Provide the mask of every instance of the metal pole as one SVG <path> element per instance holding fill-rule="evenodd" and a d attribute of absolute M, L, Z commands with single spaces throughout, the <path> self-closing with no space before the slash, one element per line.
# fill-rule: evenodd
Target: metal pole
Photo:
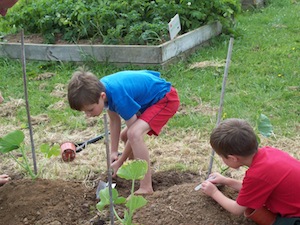
<path fill-rule="evenodd" d="M 105 112 L 103 116 L 104 117 L 105 135 L 106 153 L 107 158 L 107 162 L 108 180 L 109 193 L 110 199 L 110 215 L 111 225 L 114 225 L 114 213 L 113 208 L 112 191 L 112 172 L 110 160 L 110 156 L 109 139 L 109 133 L 107 123 L 107 117 Z"/>
<path fill-rule="evenodd" d="M 22 52 L 21 56 L 22 58 L 23 76 L 24 90 L 26 105 L 27 114 L 28 122 L 30 137 L 32 152 L 32 156 L 33 160 L 34 172 L 36 176 L 37 174 L 37 169 L 35 153 L 35 149 L 34 145 L 32 128 L 31 121 L 29 106 L 28 96 L 27 87 L 26 68 L 25 52 L 24 41 L 24 31 L 22 28 L 21 33 L 21 46 Z"/>
<path fill-rule="evenodd" d="M 224 100 L 225 90 L 227 77 L 228 75 L 228 71 L 231 59 L 233 44 L 233 38 L 230 38 L 228 50 L 226 62 L 224 74 L 223 79 L 221 94 L 220 99 L 220 103 L 218 112 L 218 116 L 216 126 L 218 126 L 221 120 L 222 113 Z M 212 151 L 210 159 L 209 167 L 207 175 L 207 179 L 210 174 L 212 169 L 213 161 L 215 152 L 212 148 Z"/>

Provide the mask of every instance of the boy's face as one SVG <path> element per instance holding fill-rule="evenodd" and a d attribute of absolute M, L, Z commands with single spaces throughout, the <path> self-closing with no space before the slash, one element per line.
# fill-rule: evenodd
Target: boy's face
<path fill-rule="evenodd" d="M 104 92 L 103 91 L 100 95 L 100 97 L 98 103 L 86 105 L 83 107 L 81 111 L 83 111 L 86 115 L 88 117 L 93 117 L 98 116 L 102 113 L 103 109 L 104 109 L 106 96 Z"/>

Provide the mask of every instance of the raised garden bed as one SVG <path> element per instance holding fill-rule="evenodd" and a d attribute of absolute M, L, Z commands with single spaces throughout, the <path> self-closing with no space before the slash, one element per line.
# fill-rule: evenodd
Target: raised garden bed
<path fill-rule="evenodd" d="M 106 62 L 118 64 L 154 65 L 165 65 L 180 57 L 188 55 L 195 50 L 200 47 L 212 38 L 220 34 L 222 30 L 222 26 L 218 21 L 201 27 L 188 33 L 181 35 L 172 40 L 157 46 L 135 45 L 95 45 L 79 44 L 75 45 L 45 44 L 39 44 L 25 43 L 25 49 L 26 59 L 33 60 L 56 61 L 68 61 L 79 62 L 91 60 L 102 62 Z M 21 43 L 14 43 L 0 42 L 0 57 L 6 58 L 21 59 Z"/>

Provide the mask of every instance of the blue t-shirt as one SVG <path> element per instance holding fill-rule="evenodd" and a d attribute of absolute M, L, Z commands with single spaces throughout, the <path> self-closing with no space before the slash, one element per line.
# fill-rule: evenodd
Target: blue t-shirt
<path fill-rule="evenodd" d="M 102 82 L 106 89 L 106 94 L 108 102 L 108 109 L 119 114 L 124 120 L 128 120 L 135 114 L 139 112 L 143 113 L 146 109 L 154 104 L 164 97 L 166 93 L 170 92 L 171 83 L 161 78 L 159 72 L 146 70 L 140 70 L 136 71 L 123 71 L 112 74 L 104 77 L 99 80 Z"/>

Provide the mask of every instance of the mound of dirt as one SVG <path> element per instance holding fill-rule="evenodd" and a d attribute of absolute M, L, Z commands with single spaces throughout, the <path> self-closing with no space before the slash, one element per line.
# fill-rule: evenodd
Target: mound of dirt
<path fill-rule="evenodd" d="M 10 225 L 32 224 L 55 225 L 71 225 L 87 224 L 98 225 L 110 224 L 109 217 L 109 211 L 99 213 L 95 208 L 97 202 L 95 193 L 96 187 L 89 188 L 81 182 L 71 181 L 38 179 L 34 181 L 26 179 L 21 179 L 15 178 L 0 188 L 0 212 L 1 224 Z M 166 171 L 153 174 L 153 184 L 155 192 L 153 195 L 144 197 L 148 200 L 148 204 L 136 212 L 133 219 L 136 224 L 153 225 L 241 225 L 252 225 L 256 224 L 241 216 L 235 216 L 231 215 L 210 198 L 201 193 L 201 191 L 195 191 L 194 187 L 198 184 L 199 176 L 193 173 L 187 172 Z M 122 196 L 127 197 L 131 186 L 131 182 L 116 177 L 117 189 Z M 222 192 L 228 196 L 235 197 L 237 193 L 230 189 L 222 187 Z M 124 209 L 118 206 L 117 210 L 121 217 Z M 105 176 L 102 175 L 101 179 L 105 180 Z"/>

